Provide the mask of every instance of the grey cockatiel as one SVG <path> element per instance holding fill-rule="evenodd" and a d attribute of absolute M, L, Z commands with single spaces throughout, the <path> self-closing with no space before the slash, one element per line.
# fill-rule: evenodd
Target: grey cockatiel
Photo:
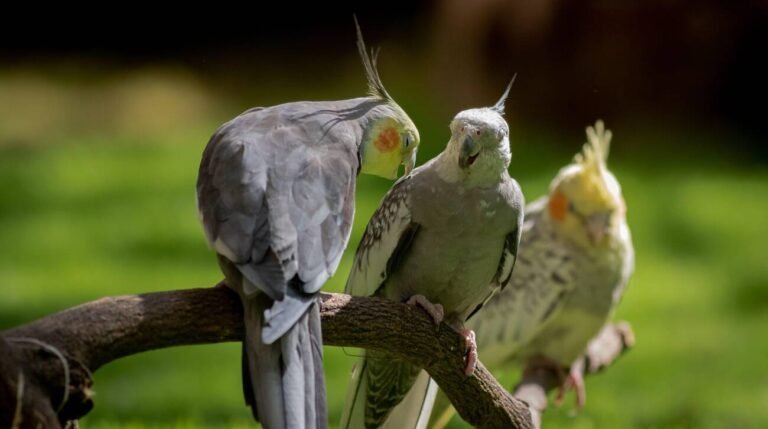
<path fill-rule="evenodd" d="M 587 128 L 588 142 L 572 163 L 564 167 L 551 182 L 549 194 L 527 205 L 520 251 L 516 268 L 508 288 L 492 298 L 468 324 L 477 332 L 477 343 L 485 366 L 494 371 L 514 363 L 528 365 L 553 367 L 563 374 L 564 387 L 575 387 L 577 395 L 577 404 L 582 405 L 585 397 L 580 370 L 565 372 L 581 356 L 590 341 L 606 323 L 621 297 L 634 269 L 634 252 L 625 213 L 626 209 L 619 184 L 606 165 L 611 134 L 599 120 L 595 126 Z M 442 416 L 433 427 L 443 427 L 451 414 L 443 413 L 449 406 L 445 398 L 440 398 L 435 417 Z M 414 396 L 410 407 L 428 413 L 431 407 Z M 417 418 L 412 415 L 409 424 L 402 425 L 403 429 L 415 428 Z"/>
<path fill-rule="evenodd" d="M 522 223 L 523 197 L 518 185 L 507 172 L 511 157 L 508 125 L 501 115 L 509 87 L 495 107 L 466 110 L 456 115 L 451 124 L 451 139 L 442 153 L 397 182 L 385 197 L 369 223 L 358 248 L 346 291 L 354 295 L 374 295 L 421 305 L 438 321 L 442 319 L 462 333 L 468 341 L 467 374 L 472 373 L 475 364 L 474 335 L 462 325 L 494 292 L 507 284 L 515 262 Z M 420 369 L 383 353 L 365 351 L 365 356 L 355 367 L 341 428 L 376 428 L 384 423 L 390 411 L 407 393 Z"/>
<path fill-rule="evenodd" d="M 323 428 L 327 426 L 320 323 L 316 293 L 336 270 L 349 238 L 354 212 L 355 178 L 360 171 L 390 178 L 396 178 L 399 165 L 406 164 L 406 173 L 414 166 L 419 136 L 416 128 L 406 114 L 385 91 L 375 67 L 375 55 L 368 58 L 358 26 L 358 45 L 367 74 L 371 96 L 347 100 L 324 102 L 297 102 L 249 110 L 219 128 L 209 142 L 203 154 L 197 185 L 198 206 L 207 239 L 216 252 L 228 286 L 239 292 L 244 305 L 245 333 L 243 372 L 245 397 L 255 416 L 266 429 Z"/>

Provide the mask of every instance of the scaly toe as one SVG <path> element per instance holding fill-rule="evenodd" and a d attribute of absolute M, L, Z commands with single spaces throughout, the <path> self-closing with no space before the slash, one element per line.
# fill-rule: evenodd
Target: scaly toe
<path fill-rule="evenodd" d="M 406 302 L 407 304 L 421 307 L 423 309 L 427 312 L 434 322 L 438 326 L 442 321 L 444 317 L 444 310 L 442 304 L 436 304 L 431 302 L 423 295 L 412 295 Z"/>

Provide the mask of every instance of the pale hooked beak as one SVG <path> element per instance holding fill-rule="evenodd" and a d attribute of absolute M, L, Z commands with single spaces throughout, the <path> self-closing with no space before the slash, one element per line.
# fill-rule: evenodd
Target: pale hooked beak
<path fill-rule="evenodd" d="M 408 175 L 414 168 L 416 163 L 417 151 L 415 148 L 411 153 L 410 157 L 403 163 L 405 172 L 404 170 L 405 175 Z"/>
<path fill-rule="evenodd" d="M 459 156 L 459 166 L 463 169 L 470 167 L 476 160 L 479 154 L 481 147 L 470 136 L 466 136 L 461 146 L 461 150 Z"/>
<path fill-rule="evenodd" d="M 610 215 L 609 213 L 598 213 L 586 217 L 585 222 L 588 235 L 592 243 L 595 244 L 600 243 L 608 232 L 609 231 Z"/>

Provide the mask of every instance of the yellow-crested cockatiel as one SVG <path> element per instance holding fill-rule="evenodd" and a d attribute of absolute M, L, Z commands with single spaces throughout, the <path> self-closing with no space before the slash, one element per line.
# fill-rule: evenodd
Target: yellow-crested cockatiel
<path fill-rule="evenodd" d="M 576 155 L 573 163 L 561 169 L 550 185 L 549 194 L 532 203 L 527 211 L 518 265 L 509 288 L 493 298 L 471 323 L 478 335 L 478 344 L 486 365 L 493 369 L 515 358 L 526 361 L 533 359 L 541 363 L 568 369 L 584 352 L 588 343 L 606 323 L 618 303 L 634 269 L 634 252 L 626 216 L 626 207 L 618 180 L 606 167 L 612 133 L 598 120 L 595 125 L 586 129 L 588 140 L 581 153 Z M 578 406 L 584 405 L 585 395 L 581 372 L 573 370 L 564 379 L 565 387 L 573 387 L 576 391 Z"/>

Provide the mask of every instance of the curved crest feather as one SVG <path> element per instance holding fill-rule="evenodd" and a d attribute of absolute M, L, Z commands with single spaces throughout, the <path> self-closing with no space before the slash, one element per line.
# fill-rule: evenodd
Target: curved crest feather
<path fill-rule="evenodd" d="M 490 108 L 492 110 L 502 115 L 506 114 L 505 113 L 505 102 L 508 97 L 510 90 L 516 79 L 517 73 L 515 73 L 506 88 L 504 92 L 500 98 L 495 105 Z"/>
<path fill-rule="evenodd" d="M 602 120 L 597 120 L 594 126 L 589 126 L 586 128 L 587 142 L 583 147 L 582 152 L 576 155 L 574 159 L 576 163 L 580 164 L 587 168 L 598 170 L 606 168 L 607 159 L 609 154 L 610 143 L 612 136 L 611 131 L 606 129 Z"/>
<path fill-rule="evenodd" d="M 372 49 L 369 56 L 364 42 L 361 29 L 358 22 L 357 17 L 353 15 L 357 33 L 357 45 L 365 70 L 369 93 L 372 96 L 380 98 L 387 101 L 395 102 L 385 89 L 378 72 L 377 65 L 378 49 Z"/>

